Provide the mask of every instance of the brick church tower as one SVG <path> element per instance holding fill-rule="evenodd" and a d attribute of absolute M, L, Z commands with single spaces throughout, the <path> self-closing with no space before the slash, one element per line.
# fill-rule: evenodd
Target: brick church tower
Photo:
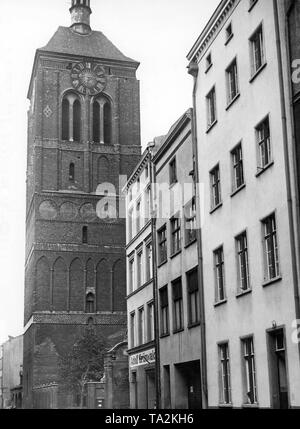
<path fill-rule="evenodd" d="M 139 83 L 136 78 L 137 62 L 125 56 L 100 32 L 90 30 L 90 0 L 72 0 L 70 28 L 60 26 L 46 47 L 37 50 L 28 94 L 31 104 L 28 117 L 27 200 L 26 229 L 25 299 L 24 367 L 24 408 L 49 408 L 74 406 L 75 394 L 67 398 L 59 394 L 57 365 L 58 357 L 71 347 L 89 323 L 113 345 L 122 340 L 126 334 L 126 308 L 125 219 L 109 216 L 112 212 L 110 203 L 100 204 L 104 201 L 114 201 L 112 184 L 116 189 L 119 204 L 119 175 L 130 175 L 140 156 L 140 124 Z"/>

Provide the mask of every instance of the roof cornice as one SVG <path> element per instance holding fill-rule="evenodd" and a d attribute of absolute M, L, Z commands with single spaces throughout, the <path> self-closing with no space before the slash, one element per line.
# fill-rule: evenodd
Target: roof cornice
<path fill-rule="evenodd" d="M 240 2 L 242 0 L 222 0 L 215 11 L 202 32 L 189 52 L 187 56 L 187 60 L 199 63 L 200 60 L 207 49 L 223 27 L 224 23 L 232 13 L 235 8 Z"/>

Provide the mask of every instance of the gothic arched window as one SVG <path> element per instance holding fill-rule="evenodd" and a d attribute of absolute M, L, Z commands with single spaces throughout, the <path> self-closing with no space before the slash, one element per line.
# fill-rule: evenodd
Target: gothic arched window
<path fill-rule="evenodd" d="M 72 141 L 80 141 L 81 135 L 81 104 L 79 98 L 75 93 L 69 93 L 64 96 L 62 103 L 62 139 Z"/>
<path fill-rule="evenodd" d="M 95 297 L 93 293 L 89 293 L 86 297 L 86 313 L 94 313 L 95 311 Z"/>
<path fill-rule="evenodd" d="M 111 104 L 107 97 L 101 96 L 98 98 L 96 98 L 93 104 L 93 138 L 94 142 L 104 144 L 111 144 L 112 113 Z"/>

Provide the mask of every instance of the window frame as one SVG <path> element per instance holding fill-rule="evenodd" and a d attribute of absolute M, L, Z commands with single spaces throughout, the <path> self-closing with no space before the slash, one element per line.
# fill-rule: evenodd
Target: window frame
<path fill-rule="evenodd" d="M 256 359 L 254 343 L 254 338 L 253 334 L 248 336 L 240 338 L 241 349 L 242 367 L 243 394 L 243 406 L 258 406 L 258 399 L 257 378 Z M 249 351 L 245 350 L 246 343 L 246 342 L 251 341 L 252 346 L 250 349 L 250 354 L 245 354 Z M 251 382 L 253 386 L 253 400 L 249 399 L 249 394 L 251 391 Z M 250 379 L 250 373 L 249 360 L 251 360 L 252 370 L 252 382 Z"/>
<path fill-rule="evenodd" d="M 263 253 L 264 278 L 264 284 L 268 284 L 273 282 L 281 278 L 280 257 L 279 249 L 278 228 L 278 224 L 277 220 L 276 211 L 275 211 L 270 214 L 261 220 L 262 233 Z M 274 277 L 270 277 L 270 267 L 268 255 L 267 242 L 267 235 L 269 239 L 270 234 L 267 233 L 266 228 L 266 221 L 272 219 L 275 224 L 275 233 L 274 235 L 273 224 L 272 225 L 272 231 L 271 238 L 275 237 L 276 243 L 273 242 L 274 247 L 272 248 L 273 256 L 275 264 L 275 273 Z"/>
<path fill-rule="evenodd" d="M 238 191 L 244 187 L 246 185 L 244 167 L 244 161 L 243 150 L 242 141 L 241 141 L 230 151 L 231 161 L 232 183 L 232 194 L 236 193 Z M 238 177 L 237 172 L 238 170 L 241 177 L 242 177 L 241 183 L 242 184 L 238 185 Z M 240 158 L 235 159 L 236 153 L 239 149 L 240 151 Z"/>
<path fill-rule="evenodd" d="M 217 112 L 216 91 L 216 86 L 215 84 L 207 94 L 206 97 L 207 123 L 207 132 L 209 132 L 217 122 Z M 213 107 L 213 116 L 212 113 L 212 105 Z"/>
<path fill-rule="evenodd" d="M 167 224 L 165 224 L 157 230 L 157 234 L 158 258 L 158 265 L 160 266 L 167 262 L 168 258 L 168 247 L 167 238 Z M 164 258 L 162 258 L 162 245 L 163 245 L 165 250 L 164 254 Z M 164 231 L 164 238 L 162 241 L 160 238 L 160 233 L 161 235 Z"/>
<path fill-rule="evenodd" d="M 238 98 L 240 94 L 239 83 L 238 72 L 238 68 L 237 57 L 235 57 L 227 67 L 225 71 L 226 75 L 226 82 L 227 104 L 227 109 L 229 108 L 234 101 Z M 233 93 L 233 85 L 234 87 L 234 91 L 236 92 Z M 233 76 L 233 79 L 230 78 Z"/>
<path fill-rule="evenodd" d="M 211 199 L 211 211 L 213 211 L 219 207 L 222 203 L 221 179 L 220 164 L 218 163 L 211 169 L 209 173 L 210 177 L 210 181 Z M 218 202 L 216 202 L 216 194 L 215 190 L 217 189 L 218 191 Z M 218 176 L 216 180 L 215 172 L 218 171 Z"/>
<path fill-rule="evenodd" d="M 224 246 L 222 245 L 213 251 L 213 264 L 214 268 L 215 288 L 215 305 L 221 304 L 226 302 L 227 301 L 226 290 L 226 284 L 225 267 Z M 220 277 L 219 276 L 218 271 L 221 266 L 222 273 L 222 277 Z M 221 290 L 219 280 L 222 278 L 222 295 L 220 292 Z M 219 257 L 221 253 L 221 258 L 219 258 Z"/>
<path fill-rule="evenodd" d="M 255 135 L 257 155 L 257 174 L 260 174 L 266 170 L 270 166 L 274 163 L 272 146 L 271 129 L 270 116 L 268 113 L 255 127 Z M 265 134 L 263 139 L 260 139 L 259 133 L 262 126 L 265 131 L 264 123 L 268 122 L 268 136 L 267 139 Z M 263 141 L 266 146 L 264 150 L 268 155 L 268 162 L 263 163 L 263 158 L 261 150 Z"/>
<path fill-rule="evenodd" d="M 237 294 L 240 295 L 246 294 L 252 290 L 251 285 L 250 277 L 249 258 L 249 254 L 248 237 L 247 230 L 244 230 L 235 237 L 236 260 L 237 272 Z M 244 278 L 241 273 L 242 272 L 241 255 L 245 255 L 246 261 L 246 269 L 247 287 L 245 290 L 242 286 L 242 279 Z M 239 247 L 240 241 L 242 238 L 246 239 L 245 243 L 246 245 L 243 249 Z"/>
<path fill-rule="evenodd" d="M 185 247 L 187 247 L 193 243 L 197 240 L 197 219 L 196 202 L 196 198 L 195 196 L 185 205 L 184 210 L 184 221 L 185 243 Z M 190 227 L 190 226 L 194 226 L 195 227 Z"/>
<path fill-rule="evenodd" d="M 217 344 L 218 348 L 219 375 L 219 402 L 220 406 L 232 406 L 232 386 L 231 375 L 230 352 L 229 341 L 225 341 Z M 226 357 L 222 356 L 222 349 L 226 346 Z M 224 371 L 223 362 L 226 362 L 226 370 L 224 376 Z M 227 381 L 227 387 L 224 382 L 224 378 L 226 375 Z M 225 399 L 227 395 L 227 400 Z M 226 389 L 226 394 L 225 392 Z"/>
<path fill-rule="evenodd" d="M 182 230 L 181 226 L 182 222 L 181 223 L 180 213 L 176 213 L 170 220 L 170 224 L 171 244 L 171 257 L 175 256 L 176 255 L 182 251 Z M 174 227 L 175 222 L 176 223 L 176 227 L 174 229 Z"/>
<path fill-rule="evenodd" d="M 169 290 L 168 285 L 165 286 L 159 289 L 159 295 L 160 315 L 160 335 L 161 337 L 165 337 L 170 335 L 170 321 L 169 300 Z M 165 293 L 166 291 L 166 304 L 162 306 L 162 294 Z"/>
<path fill-rule="evenodd" d="M 191 270 L 186 273 L 186 285 L 187 299 L 188 321 L 188 327 L 191 328 L 200 324 L 200 294 L 198 278 L 198 267 L 195 267 L 195 268 Z M 194 274 L 195 274 L 197 279 L 197 289 L 191 291 L 189 280 L 189 278 Z M 195 319 L 193 319 L 192 305 L 192 301 L 193 301 L 195 312 Z"/>
<path fill-rule="evenodd" d="M 184 329 L 184 318 L 183 297 L 183 291 L 182 278 L 180 277 L 175 280 L 171 282 L 172 294 L 173 319 L 173 334 L 175 334 L 183 331 Z M 180 290 L 179 297 L 175 296 L 174 290 L 179 284 L 180 286 Z"/>
<path fill-rule="evenodd" d="M 251 72 L 250 73 L 250 83 L 254 80 L 257 75 L 261 72 L 266 65 L 267 63 L 266 56 L 265 39 L 263 21 L 256 27 L 256 28 L 252 33 L 250 37 L 249 37 L 250 59 L 250 68 Z M 254 47 L 255 39 L 255 38 L 259 32 L 261 33 L 260 44 L 260 59 L 261 63 L 259 67 L 257 67 L 256 62 L 257 61 Z"/>
<path fill-rule="evenodd" d="M 177 162 L 176 157 L 175 155 L 169 163 L 169 182 L 170 186 L 174 186 L 177 182 L 178 184 L 177 167 Z"/>

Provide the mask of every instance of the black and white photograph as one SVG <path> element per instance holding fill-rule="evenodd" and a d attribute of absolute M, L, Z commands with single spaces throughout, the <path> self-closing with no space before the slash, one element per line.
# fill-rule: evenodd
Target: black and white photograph
<path fill-rule="evenodd" d="M 0 0 L 1 91 L 0 118 L 0 412 L 19 410 L 98 410 L 105 424 L 127 424 L 134 427 L 147 423 L 198 424 L 207 409 L 216 413 L 233 410 L 277 410 L 300 409 L 300 0 Z"/>

